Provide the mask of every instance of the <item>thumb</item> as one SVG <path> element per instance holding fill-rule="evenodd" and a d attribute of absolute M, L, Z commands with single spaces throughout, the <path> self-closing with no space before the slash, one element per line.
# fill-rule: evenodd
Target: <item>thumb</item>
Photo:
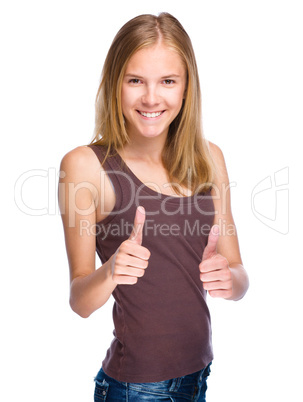
<path fill-rule="evenodd" d="M 141 206 L 139 206 L 136 211 L 133 228 L 132 232 L 129 238 L 129 240 L 130 240 L 140 245 L 142 244 L 143 232 L 143 228 L 145 221 L 145 217 L 146 217 L 145 213 L 145 209 Z"/>
<path fill-rule="evenodd" d="M 209 234 L 207 246 L 205 248 L 203 254 L 202 261 L 210 258 L 217 253 L 217 244 L 219 237 L 219 226 L 217 225 L 213 225 L 211 229 Z"/>

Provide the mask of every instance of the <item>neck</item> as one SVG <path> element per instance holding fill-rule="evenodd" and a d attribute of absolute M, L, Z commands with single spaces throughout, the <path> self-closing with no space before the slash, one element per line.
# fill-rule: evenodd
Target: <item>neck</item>
<path fill-rule="evenodd" d="M 164 146 L 166 138 L 160 136 L 156 138 L 146 138 L 142 137 L 136 138 L 130 138 L 130 142 L 123 147 L 122 152 L 125 157 L 130 158 L 143 159 L 158 162 L 162 160 L 162 153 Z"/>

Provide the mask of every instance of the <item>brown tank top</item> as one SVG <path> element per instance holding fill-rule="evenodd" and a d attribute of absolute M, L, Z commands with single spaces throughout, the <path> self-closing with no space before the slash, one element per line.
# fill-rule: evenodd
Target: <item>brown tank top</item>
<path fill-rule="evenodd" d="M 118 285 L 112 294 L 115 300 L 113 309 L 114 329 L 114 338 L 102 364 L 104 372 L 118 381 L 129 382 L 157 382 L 179 377 L 201 370 L 213 359 L 210 316 L 206 301 L 206 294 L 199 276 L 199 266 L 214 217 L 214 206 L 210 192 L 189 197 L 170 196 L 159 193 L 144 185 L 132 172 L 117 153 L 108 157 L 103 167 L 112 183 L 117 198 L 113 211 L 97 225 L 96 250 L 102 263 L 106 262 L 115 252 L 122 242 L 130 236 L 134 220 L 136 208 L 141 205 L 145 208 L 146 214 L 142 245 L 150 250 L 151 254 L 148 267 L 143 277 L 134 285 Z M 95 145 L 90 146 L 102 163 L 107 149 Z"/>

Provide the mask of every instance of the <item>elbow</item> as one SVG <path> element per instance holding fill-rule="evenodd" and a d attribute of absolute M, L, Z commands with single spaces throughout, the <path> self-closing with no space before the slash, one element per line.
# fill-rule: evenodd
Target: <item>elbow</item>
<path fill-rule="evenodd" d="M 233 290 L 232 295 L 228 300 L 238 301 L 242 299 L 246 294 L 249 288 L 249 278 L 247 273 L 242 264 L 230 264 L 230 268 L 232 272 L 233 278 Z"/>
<path fill-rule="evenodd" d="M 78 315 L 82 318 L 88 318 L 91 314 L 92 312 L 90 308 L 89 310 L 89 304 L 87 301 L 86 297 L 84 297 L 85 293 L 82 290 L 78 285 L 79 283 L 78 281 L 74 279 L 71 284 L 70 290 L 70 294 L 69 303 L 72 310 Z"/>
<path fill-rule="evenodd" d="M 72 310 L 78 315 L 82 318 L 88 318 L 91 314 L 91 313 L 83 304 L 83 303 L 77 301 L 72 297 L 70 297 L 70 299 L 69 303 Z"/>

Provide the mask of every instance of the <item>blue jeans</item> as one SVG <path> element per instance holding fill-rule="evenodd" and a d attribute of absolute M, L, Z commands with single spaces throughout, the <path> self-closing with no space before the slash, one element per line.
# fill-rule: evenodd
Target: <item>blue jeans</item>
<path fill-rule="evenodd" d="M 176 402 L 187 401 L 206 402 L 207 378 L 210 373 L 210 363 L 206 368 L 192 374 L 177 378 L 165 381 L 150 383 L 130 383 L 120 382 L 106 375 L 101 368 L 95 379 L 95 385 L 94 402 L 109 401 L 107 402 L 132 401 L 171 401 Z"/>

